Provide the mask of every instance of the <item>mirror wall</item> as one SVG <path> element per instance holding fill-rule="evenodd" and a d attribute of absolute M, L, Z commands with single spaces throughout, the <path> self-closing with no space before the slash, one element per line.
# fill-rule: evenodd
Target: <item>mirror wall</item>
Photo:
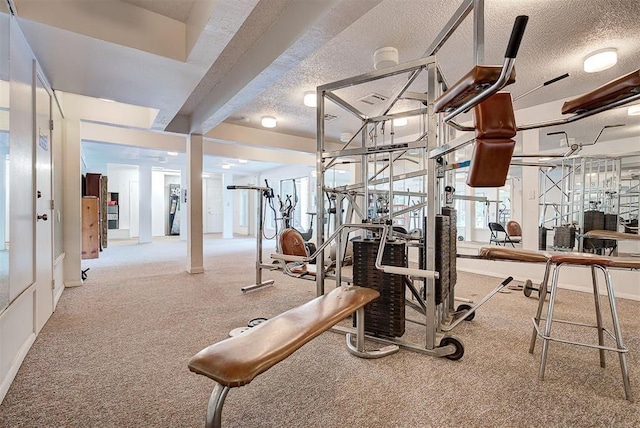
<path fill-rule="evenodd" d="M 9 300 L 9 186 L 9 12 L 6 0 L 0 0 L 0 313 L 8 306 Z"/>

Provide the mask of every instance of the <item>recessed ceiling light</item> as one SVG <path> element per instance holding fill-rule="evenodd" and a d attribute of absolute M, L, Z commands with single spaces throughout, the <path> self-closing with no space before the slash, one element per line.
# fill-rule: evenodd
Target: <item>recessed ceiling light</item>
<path fill-rule="evenodd" d="M 636 105 L 635 105 L 628 108 L 628 115 L 632 116 L 639 115 L 640 115 L 640 104 Z"/>
<path fill-rule="evenodd" d="M 340 141 L 344 143 L 346 143 L 350 141 L 353 135 L 354 134 L 348 133 L 350 132 L 340 133 Z"/>
<path fill-rule="evenodd" d="M 590 73 L 602 71 L 607 69 L 613 66 L 617 63 L 617 53 L 616 49 L 610 48 L 597 51 L 589 55 L 584 61 L 584 71 Z"/>
<path fill-rule="evenodd" d="M 110 103 L 116 102 L 114 100 L 103 98 L 99 98 L 99 100 Z"/>
<path fill-rule="evenodd" d="M 178 152 L 172 151 L 167 151 L 167 155 L 172 156 L 178 156 Z"/>
<path fill-rule="evenodd" d="M 317 96 L 316 92 L 315 92 L 310 91 L 305 93 L 303 100 L 305 106 L 312 107 L 316 107 L 317 105 Z"/>
<path fill-rule="evenodd" d="M 222 167 L 222 169 L 230 169 L 231 167 L 231 165 L 229 164 L 223 164 Z"/>
<path fill-rule="evenodd" d="M 269 116 L 263 116 L 262 119 L 261 123 L 263 127 L 268 128 L 272 128 L 276 127 L 277 123 L 277 121 L 275 117 Z"/>
<path fill-rule="evenodd" d="M 210 174 L 204 173 L 202 174 L 202 178 L 209 178 L 210 176 Z"/>
<path fill-rule="evenodd" d="M 238 161 L 240 164 L 244 164 L 248 163 L 248 160 L 242 159 L 238 159 Z"/>
<path fill-rule="evenodd" d="M 401 127 L 407 125 L 408 121 L 409 120 L 405 117 L 401 118 L 399 118 L 393 119 L 393 125 L 396 127 Z"/>

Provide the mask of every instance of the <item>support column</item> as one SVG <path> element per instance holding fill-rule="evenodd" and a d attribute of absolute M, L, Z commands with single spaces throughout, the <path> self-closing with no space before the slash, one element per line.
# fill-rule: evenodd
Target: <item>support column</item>
<path fill-rule="evenodd" d="M 234 209 L 233 191 L 228 190 L 227 186 L 233 184 L 233 175 L 230 173 L 222 173 L 223 215 L 223 238 L 228 239 L 233 238 L 234 222 L 233 207 Z M 250 192 L 255 193 L 255 190 Z M 242 195 L 238 194 L 241 198 Z M 246 190 L 241 191 L 245 192 Z"/>
<path fill-rule="evenodd" d="M 180 181 L 180 210 L 178 214 L 179 216 L 179 223 L 180 227 L 179 231 L 180 241 L 186 241 L 188 234 L 187 207 L 186 202 L 187 204 L 186 196 L 188 167 L 187 166 L 189 160 L 185 159 L 186 164 L 181 168 Z"/>
<path fill-rule="evenodd" d="M 81 272 L 82 232 L 82 215 L 81 200 L 82 194 L 81 171 L 81 151 L 80 122 L 79 118 L 65 118 L 64 123 L 64 134 L 63 155 L 64 162 L 63 179 L 64 192 L 63 203 L 63 237 L 65 257 L 64 262 L 64 287 L 73 287 L 82 285 Z"/>
<path fill-rule="evenodd" d="M 186 270 L 191 274 L 204 273 L 203 260 L 203 215 L 202 180 L 203 158 L 203 136 L 199 134 L 191 134 L 187 141 L 187 172 L 186 177 L 187 183 L 186 188 L 187 228 L 187 266 Z"/>
<path fill-rule="evenodd" d="M 522 244 L 524 249 L 537 250 L 538 248 L 539 204 L 539 167 L 523 166 L 522 171 Z M 539 130 L 527 130 L 523 132 L 523 153 L 539 153 Z"/>
<path fill-rule="evenodd" d="M 7 231 L 6 225 L 8 224 L 7 220 L 7 206 L 6 202 L 8 187 L 6 177 L 6 166 L 7 162 L 5 159 L 5 154 L 0 151 L 0 251 L 6 250 L 6 229 Z M 8 269 L 8 266 L 5 267 Z"/>
<path fill-rule="evenodd" d="M 151 165 L 140 165 L 138 170 L 139 172 L 139 243 L 152 243 L 152 172 Z"/>

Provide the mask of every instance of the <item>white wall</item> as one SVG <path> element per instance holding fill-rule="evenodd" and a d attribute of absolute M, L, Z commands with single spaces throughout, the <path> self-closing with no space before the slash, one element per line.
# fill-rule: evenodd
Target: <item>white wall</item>
<path fill-rule="evenodd" d="M 132 233 L 132 229 L 138 230 L 136 225 L 138 218 L 131 218 L 132 208 L 132 203 L 137 205 L 137 200 L 132 200 L 131 191 L 132 185 L 135 186 L 138 182 L 138 167 L 129 165 L 107 164 L 108 188 L 108 192 L 113 193 L 118 193 L 119 202 L 119 230 L 130 230 L 128 237 L 130 238 L 138 235 Z"/>

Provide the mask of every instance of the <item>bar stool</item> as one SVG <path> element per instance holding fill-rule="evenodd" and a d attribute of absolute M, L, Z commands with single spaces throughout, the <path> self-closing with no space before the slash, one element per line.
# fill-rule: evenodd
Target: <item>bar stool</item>
<path fill-rule="evenodd" d="M 538 379 L 543 381 L 550 340 L 553 341 L 599 349 L 601 367 L 605 368 L 605 350 L 617 352 L 619 357 L 626 399 L 632 401 L 630 382 L 626 356 L 627 348 L 623 345 L 621 330 L 618 318 L 614 292 L 608 267 L 620 267 L 635 268 L 618 263 L 612 258 L 583 253 L 563 253 L 550 255 L 549 263 L 554 265 L 553 276 L 549 291 L 550 295 L 547 312 L 547 319 L 541 318 L 542 309 L 547 292 L 546 283 L 541 284 L 540 300 L 536 317 L 532 318 L 534 330 L 529 352 L 532 353 L 535 346 L 536 336 L 540 336 L 543 341 L 543 345 Z M 572 266 L 587 266 L 591 268 L 596 317 L 596 325 L 579 323 L 563 320 L 553 319 L 554 304 L 557 291 L 560 268 L 565 265 Z M 551 337 L 551 330 L 552 322 L 564 323 L 598 329 L 598 345 L 586 343 L 576 342 L 556 337 Z M 596 270 L 601 270 L 604 276 L 610 305 L 613 324 L 613 333 L 603 326 L 597 282 Z M 604 336 L 605 332 L 615 340 L 616 348 L 604 346 Z M 540 320 L 546 320 L 543 333 L 539 324 Z"/>

